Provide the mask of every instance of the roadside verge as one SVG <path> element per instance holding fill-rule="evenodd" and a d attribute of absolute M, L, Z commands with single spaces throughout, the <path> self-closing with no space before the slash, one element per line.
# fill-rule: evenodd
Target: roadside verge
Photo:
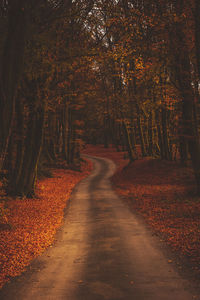
<path fill-rule="evenodd" d="M 52 171 L 53 177 L 51 178 L 46 178 L 38 181 L 36 191 L 37 198 L 6 198 L 6 209 L 8 222 L 11 226 L 11 228 L 6 230 L 0 230 L 0 288 L 13 277 L 20 275 L 35 257 L 39 256 L 43 251 L 53 243 L 55 237 L 55 233 L 62 224 L 64 214 L 64 210 L 70 197 L 72 191 L 76 184 L 90 173 L 92 169 L 92 163 L 88 161 L 82 164 L 82 172 L 75 171 L 68 169 L 56 169 Z"/>

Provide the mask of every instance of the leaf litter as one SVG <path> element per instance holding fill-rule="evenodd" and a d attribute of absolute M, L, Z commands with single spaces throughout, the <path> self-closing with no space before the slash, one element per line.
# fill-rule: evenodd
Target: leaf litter
<path fill-rule="evenodd" d="M 92 169 L 92 165 L 90 161 L 82 165 L 82 173 L 67 169 L 57 169 L 53 170 L 53 178 L 46 178 L 38 181 L 36 191 L 37 198 L 6 198 L 6 208 L 7 212 L 5 221 L 12 225 L 10 230 L 0 230 L 0 288 L 14 277 L 20 275 L 26 268 L 30 264 L 32 260 L 38 256 L 48 247 L 53 243 L 56 231 L 62 224 L 65 209 L 67 202 L 74 187 L 79 181 L 89 174 Z"/>
<path fill-rule="evenodd" d="M 160 241 L 167 243 L 177 257 L 181 258 L 192 271 L 196 279 L 200 278 L 200 197 L 195 194 L 195 182 L 192 168 L 188 167 L 182 167 L 177 161 L 165 161 L 148 157 L 144 158 L 140 156 L 138 160 L 134 161 L 132 164 L 128 164 L 128 160 L 123 160 L 126 156 L 126 152 L 116 152 L 116 149 L 111 147 L 107 149 L 102 146 L 90 146 L 86 148 L 85 153 L 98 156 L 110 158 L 117 164 L 117 170 L 112 179 L 113 186 L 122 199 L 128 203 L 131 208 L 142 216 L 160 238 Z M 170 259 L 169 263 L 173 263 Z"/>

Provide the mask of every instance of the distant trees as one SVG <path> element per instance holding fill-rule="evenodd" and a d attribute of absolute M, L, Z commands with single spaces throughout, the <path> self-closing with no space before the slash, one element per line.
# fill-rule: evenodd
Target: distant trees
<path fill-rule="evenodd" d="M 200 29 L 199 20 L 200 6 L 197 1 L 153 1 L 134 1 L 122 0 L 106 2 L 99 0 L 96 10 L 98 14 L 98 26 L 93 26 L 92 33 L 97 42 L 101 41 L 101 47 L 99 56 L 96 60 L 96 71 L 104 82 L 104 115 L 107 121 L 102 124 L 105 129 L 106 135 L 102 135 L 105 144 L 114 143 L 126 148 L 131 162 L 137 158 L 137 146 L 139 143 L 143 156 L 149 155 L 171 160 L 180 157 L 182 164 L 187 163 L 188 159 L 191 159 L 196 179 L 198 189 L 200 189 L 200 183 L 199 112 L 199 61 Z"/>

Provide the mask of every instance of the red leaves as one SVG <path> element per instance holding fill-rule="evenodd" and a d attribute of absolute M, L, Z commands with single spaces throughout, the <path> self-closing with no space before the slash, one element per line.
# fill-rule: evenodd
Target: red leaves
<path fill-rule="evenodd" d="M 138 211 L 161 237 L 165 240 L 178 255 L 189 259 L 193 269 L 200 273 L 197 267 L 200 263 L 200 198 L 193 196 L 194 184 L 192 169 L 180 167 L 177 162 L 170 162 L 147 158 L 138 160 L 124 168 L 123 153 L 115 152 L 115 149 L 105 149 L 89 146 L 88 153 L 98 156 L 103 156 L 113 159 L 119 167 L 112 179 L 118 193 L 129 203 L 131 207 Z"/>
<path fill-rule="evenodd" d="M 8 199 L 7 201 L 9 214 L 8 217 L 8 222 L 12 225 L 13 229 L 9 231 L 0 231 L 0 287 L 12 277 L 18 275 L 25 270 L 25 267 L 30 264 L 31 260 L 40 254 L 53 242 L 56 231 L 62 223 L 63 215 L 63 211 L 69 198 L 71 192 L 76 183 L 89 173 L 91 169 L 91 163 L 83 165 L 83 173 L 69 170 L 54 170 L 54 178 L 47 178 L 38 182 L 37 191 L 38 198 L 30 199 Z"/>
<path fill-rule="evenodd" d="M 170 246 L 177 252 L 179 256 L 190 257 L 191 263 L 199 264 L 200 260 L 200 251 L 199 247 L 200 239 L 200 198 L 195 198 L 189 195 L 194 188 L 193 182 L 194 182 L 191 169 L 187 168 L 182 168 L 173 162 L 163 162 L 159 160 L 146 159 L 135 162 L 130 166 L 114 175 L 113 180 L 119 193 L 125 197 L 132 207 L 140 212 L 157 233 L 161 235 Z"/>

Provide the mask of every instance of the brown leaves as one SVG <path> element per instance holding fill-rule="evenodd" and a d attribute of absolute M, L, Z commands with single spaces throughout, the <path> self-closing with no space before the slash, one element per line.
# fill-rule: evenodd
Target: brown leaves
<path fill-rule="evenodd" d="M 0 287 L 13 277 L 18 275 L 25 270 L 25 267 L 30 264 L 31 260 L 43 252 L 53 242 L 56 231 L 62 223 L 63 215 L 63 211 L 69 198 L 70 194 L 76 183 L 89 173 L 92 167 L 90 162 L 83 166 L 83 173 L 69 170 L 54 170 L 54 178 L 49 178 L 39 181 L 37 188 L 37 192 L 38 198 L 30 199 L 12 199 L 7 202 L 9 214 L 8 217 L 8 221 L 12 226 L 13 229 L 10 231 L 0 230 Z"/>
<path fill-rule="evenodd" d="M 87 153 L 107 157 L 113 159 L 119 167 L 112 180 L 118 192 L 130 205 L 140 213 L 159 235 L 175 250 L 178 255 L 189 259 L 193 269 L 200 273 L 199 265 L 200 261 L 200 197 L 195 197 L 191 195 L 194 190 L 194 181 L 192 169 L 180 167 L 176 162 L 172 162 L 162 161 L 150 158 L 140 159 L 129 165 L 124 168 L 123 153 L 117 152 L 113 149 L 104 149 L 90 146 Z M 170 263 L 173 261 L 167 261 Z"/>

